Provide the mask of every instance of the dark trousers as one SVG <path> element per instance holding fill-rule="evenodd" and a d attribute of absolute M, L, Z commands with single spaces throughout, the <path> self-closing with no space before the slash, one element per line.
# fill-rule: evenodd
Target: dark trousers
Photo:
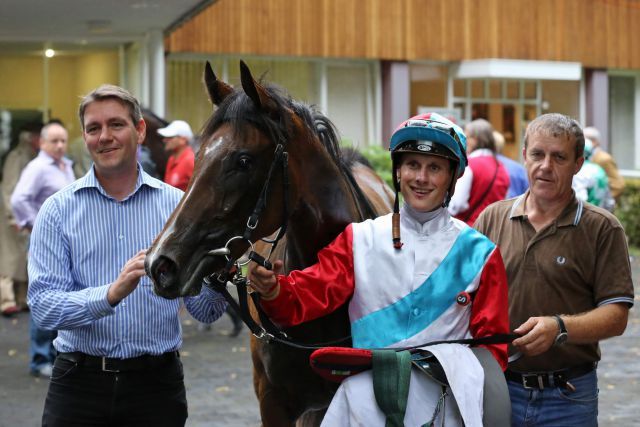
<path fill-rule="evenodd" d="M 184 426 L 187 418 L 187 406 L 182 363 L 177 356 L 163 365 L 147 369 L 115 373 L 102 371 L 94 366 L 84 366 L 58 357 L 55 362 L 42 417 L 42 425 L 47 427 L 92 426 L 116 427 L 125 426 Z"/>

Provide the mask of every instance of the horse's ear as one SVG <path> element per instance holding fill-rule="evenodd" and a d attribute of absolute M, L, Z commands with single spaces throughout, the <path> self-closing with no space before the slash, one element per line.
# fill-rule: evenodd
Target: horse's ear
<path fill-rule="evenodd" d="M 217 79 L 217 78 L 209 62 L 210 61 L 206 61 L 204 75 L 204 81 L 207 92 L 211 101 L 214 105 L 219 105 L 227 96 L 233 92 L 233 88 L 229 85 Z"/>
<path fill-rule="evenodd" d="M 257 108 L 271 114 L 275 114 L 277 111 L 277 106 L 263 86 L 256 82 L 245 62 L 241 60 L 240 62 L 241 80 L 242 86 L 245 92 L 254 103 Z"/>

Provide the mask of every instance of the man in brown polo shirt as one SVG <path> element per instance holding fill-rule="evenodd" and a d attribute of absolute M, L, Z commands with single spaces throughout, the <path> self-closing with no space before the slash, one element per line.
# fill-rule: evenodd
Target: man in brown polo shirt
<path fill-rule="evenodd" d="M 571 187 L 573 175 L 579 171 L 583 163 L 584 135 L 577 122 L 560 114 L 545 114 L 532 121 L 526 131 L 523 154 L 531 188 L 520 197 L 495 203 L 487 208 L 476 221 L 475 227 L 499 245 L 505 264 L 509 286 L 509 311 L 511 328 L 521 335 L 510 348 L 513 361 L 506 372 L 512 404 L 512 426 L 597 425 L 597 379 L 595 367 L 600 359 L 599 340 L 622 334 L 626 328 L 628 313 L 634 298 L 627 244 L 623 228 L 615 217 L 607 211 L 576 199 Z"/>

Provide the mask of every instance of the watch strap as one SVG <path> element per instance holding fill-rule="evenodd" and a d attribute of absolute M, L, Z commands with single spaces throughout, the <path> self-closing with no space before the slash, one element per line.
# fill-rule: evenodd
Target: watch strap
<path fill-rule="evenodd" d="M 562 318 L 558 315 L 555 315 L 553 316 L 557 323 L 559 328 L 559 334 L 563 333 L 567 333 L 567 330 L 564 322 Z"/>

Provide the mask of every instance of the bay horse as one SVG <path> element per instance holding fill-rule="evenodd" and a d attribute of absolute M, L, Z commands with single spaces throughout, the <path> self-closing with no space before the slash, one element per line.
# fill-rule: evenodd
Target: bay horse
<path fill-rule="evenodd" d="M 212 256 L 216 249 L 228 248 L 232 259 L 237 259 L 255 242 L 255 250 L 267 257 L 269 245 L 259 240 L 275 233 L 282 227 L 287 228 L 284 237 L 270 258 L 285 260 L 285 271 L 303 268 L 317 262 L 317 252 L 332 241 L 348 224 L 391 212 L 393 192 L 372 170 L 356 163 L 350 168 L 342 158 L 336 130 L 328 118 L 311 107 L 288 98 L 277 86 L 255 80 L 246 64 L 240 61 L 241 88 L 234 88 L 217 79 L 208 62 L 205 67 L 205 86 L 211 101 L 218 107 L 203 128 L 201 147 L 196 158 L 194 175 L 182 199 L 147 253 L 145 266 L 158 295 L 168 298 L 199 294 L 204 278 L 225 268 L 227 261 L 224 256 Z M 318 425 L 337 387 L 313 373 L 308 360 L 310 352 L 250 337 L 255 385 L 263 426 Z M 350 335 L 346 305 L 328 316 L 285 330 L 291 339 L 301 344 L 333 341 Z M 266 206 L 256 220 L 246 239 L 242 237 L 266 181 L 270 182 L 265 195 Z M 288 162 L 282 162 L 284 151 Z"/>

